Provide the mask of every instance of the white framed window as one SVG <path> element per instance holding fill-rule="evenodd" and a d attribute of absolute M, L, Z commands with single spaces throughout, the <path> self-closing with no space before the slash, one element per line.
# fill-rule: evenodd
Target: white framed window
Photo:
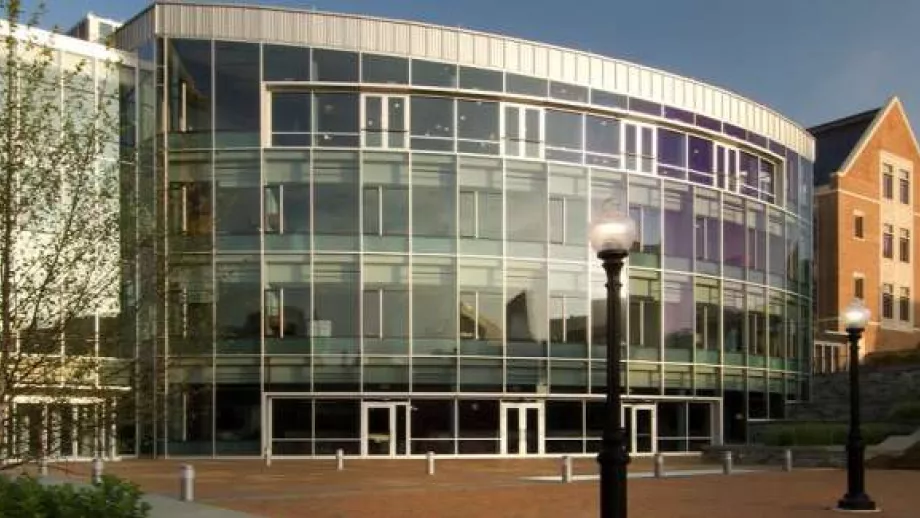
<path fill-rule="evenodd" d="M 854 237 L 858 239 L 864 239 L 864 214 L 860 212 L 854 212 L 853 217 L 854 233 Z"/>
<path fill-rule="evenodd" d="M 910 175 L 909 171 L 903 169 L 899 171 L 899 198 L 901 203 L 909 205 L 911 197 L 910 194 Z"/>
<path fill-rule="evenodd" d="M 289 234 L 296 233 L 307 234 L 310 229 L 310 185 L 305 183 L 274 183 L 263 186 L 263 215 L 262 230 L 268 234 Z"/>
<path fill-rule="evenodd" d="M 885 163 L 882 166 L 882 194 L 885 200 L 892 200 L 894 196 L 894 180 L 893 165 Z"/>
<path fill-rule="evenodd" d="M 860 299 L 865 300 L 865 279 L 863 273 L 854 273 L 853 278 L 854 283 L 853 285 L 854 297 Z"/>
<path fill-rule="evenodd" d="M 740 180 L 738 164 L 738 150 L 734 148 L 720 144 L 716 144 L 715 149 L 715 167 L 717 187 L 733 192 L 739 192 L 740 186 Z"/>
<path fill-rule="evenodd" d="M 269 91 L 265 97 L 267 101 L 265 108 L 267 122 L 263 131 L 265 146 L 286 147 L 306 147 L 311 145 L 312 139 L 312 134 L 315 124 L 313 117 L 313 97 L 311 91 Z"/>
<path fill-rule="evenodd" d="M 655 173 L 655 161 L 657 144 L 654 126 L 622 121 L 622 144 L 623 148 L 624 168 L 628 170 L 651 174 Z"/>
<path fill-rule="evenodd" d="M 882 252 L 883 258 L 889 259 L 893 259 L 894 255 L 893 248 L 893 242 L 894 236 L 893 229 L 893 225 L 889 224 L 883 224 L 883 231 Z"/>
<path fill-rule="evenodd" d="M 543 109 L 538 107 L 510 104 L 505 104 L 502 113 L 502 131 L 504 150 L 504 154 L 511 157 L 530 158 L 542 158 L 544 153 L 544 144 L 545 134 Z"/>
<path fill-rule="evenodd" d="M 407 96 L 399 95 L 366 94 L 362 96 L 361 134 L 363 147 L 389 149 L 406 149 L 408 142 L 409 105 Z"/>
<path fill-rule="evenodd" d="M 886 283 L 882 285 L 882 319 L 894 319 L 894 292 L 892 284 Z"/>
<path fill-rule="evenodd" d="M 906 287 L 901 287 L 899 291 L 898 309 L 900 321 L 909 322 L 911 321 L 911 313 L 910 288 Z"/>

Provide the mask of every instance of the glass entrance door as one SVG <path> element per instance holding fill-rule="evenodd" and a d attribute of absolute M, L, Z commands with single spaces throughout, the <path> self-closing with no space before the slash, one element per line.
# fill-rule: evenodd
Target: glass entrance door
<path fill-rule="evenodd" d="M 533 403 L 500 403 L 500 413 L 501 453 L 511 455 L 528 455 L 544 453 L 545 422 L 543 404 L 535 402 Z"/>
<path fill-rule="evenodd" d="M 657 452 L 657 434 L 656 411 L 655 405 L 625 405 L 621 417 L 622 423 L 626 433 L 630 455 L 649 455 Z"/>
<path fill-rule="evenodd" d="M 408 417 L 409 405 L 403 402 L 363 402 L 362 407 L 362 438 L 361 451 L 362 455 L 369 455 L 392 456 L 408 454 L 408 447 L 410 434 Z"/>

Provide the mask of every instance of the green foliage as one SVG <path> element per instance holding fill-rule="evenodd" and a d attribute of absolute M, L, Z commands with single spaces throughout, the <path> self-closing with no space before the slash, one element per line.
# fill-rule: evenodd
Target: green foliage
<path fill-rule="evenodd" d="M 102 482 L 87 487 L 75 488 L 72 484 L 50 485 L 42 485 L 38 480 L 24 475 L 14 479 L 0 476 L 0 516 L 7 518 L 146 518 L 149 514 L 150 508 L 149 504 L 141 500 L 141 493 L 136 485 L 111 476 L 103 476 Z"/>
<path fill-rule="evenodd" d="M 769 425 L 760 432 L 758 442 L 770 446 L 821 446 L 844 445 L 847 439 L 848 429 L 848 423 L 818 422 L 778 423 Z M 910 433 L 912 428 L 896 423 L 870 423 L 862 425 L 862 434 L 864 441 L 868 446 L 880 443 L 890 436 Z"/>
<path fill-rule="evenodd" d="M 920 424 L 920 400 L 915 400 L 911 401 L 906 401 L 896 404 L 892 409 L 889 415 L 889 420 L 893 422 L 915 424 Z"/>

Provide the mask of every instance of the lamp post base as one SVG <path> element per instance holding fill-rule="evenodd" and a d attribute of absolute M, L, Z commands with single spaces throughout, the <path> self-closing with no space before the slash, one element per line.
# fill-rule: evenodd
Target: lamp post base
<path fill-rule="evenodd" d="M 866 493 L 851 494 L 847 493 L 843 498 L 838 501 L 838 505 L 834 510 L 848 512 L 876 512 L 881 511 Z"/>

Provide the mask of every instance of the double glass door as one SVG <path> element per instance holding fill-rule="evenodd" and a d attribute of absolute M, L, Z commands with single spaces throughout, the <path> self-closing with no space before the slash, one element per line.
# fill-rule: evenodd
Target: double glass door
<path fill-rule="evenodd" d="M 405 455 L 409 454 L 410 421 L 409 417 L 410 405 L 406 402 L 363 402 L 362 406 L 361 437 L 361 454 L 365 456 L 390 456 Z"/>
<path fill-rule="evenodd" d="M 652 404 L 647 405 L 626 405 L 622 407 L 621 422 L 625 430 L 628 442 L 628 448 L 631 455 L 649 455 L 657 452 L 657 436 L 656 407 Z"/>
<path fill-rule="evenodd" d="M 500 420 L 501 454 L 514 455 L 523 455 L 544 454 L 545 421 L 543 404 L 538 402 L 531 402 L 527 403 L 500 403 Z"/>

